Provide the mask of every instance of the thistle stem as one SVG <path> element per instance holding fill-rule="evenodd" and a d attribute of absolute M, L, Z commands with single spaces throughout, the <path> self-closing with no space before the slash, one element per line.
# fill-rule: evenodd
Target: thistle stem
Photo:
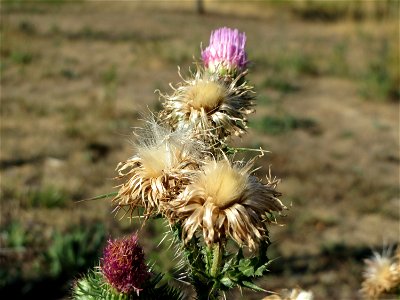
<path fill-rule="evenodd" d="M 215 243 L 213 246 L 213 259 L 211 268 L 210 273 L 211 276 L 215 278 L 218 274 L 222 256 L 222 248 L 220 243 Z"/>

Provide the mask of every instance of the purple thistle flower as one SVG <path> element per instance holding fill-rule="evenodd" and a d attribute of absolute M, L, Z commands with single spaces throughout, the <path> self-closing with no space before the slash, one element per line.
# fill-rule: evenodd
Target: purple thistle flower
<path fill-rule="evenodd" d="M 107 280 L 109 284 L 115 288 L 119 292 L 127 294 L 134 292 L 138 294 L 142 290 L 142 286 L 145 281 L 149 279 L 150 274 L 144 261 L 144 254 L 143 250 L 138 243 L 138 238 L 136 234 L 133 234 L 132 236 L 120 239 L 112 240 L 108 240 L 107 244 L 104 250 L 100 265 L 101 272 Z"/>
<path fill-rule="evenodd" d="M 217 72 L 221 74 L 229 73 L 230 74 L 244 71 L 248 62 L 245 50 L 246 37 L 245 33 L 241 33 L 236 29 L 232 29 L 225 27 L 216 30 L 211 33 L 209 46 L 201 52 L 202 59 L 206 68 L 213 72 Z"/>

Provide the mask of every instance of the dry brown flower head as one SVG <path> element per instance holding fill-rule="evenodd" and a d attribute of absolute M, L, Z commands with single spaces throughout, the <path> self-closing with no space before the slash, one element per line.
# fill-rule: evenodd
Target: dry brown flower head
<path fill-rule="evenodd" d="M 133 212 L 138 207 L 144 207 L 144 216 L 147 217 L 152 214 L 165 213 L 165 208 L 164 204 L 179 193 L 189 182 L 190 173 L 199 168 L 201 146 L 191 140 L 186 132 L 178 131 L 173 132 L 155 123 L 150 123 L 150 128 L 147 129 L 148 136 L 139 136 L 136 145 L 137 154 L 131 158 L 124 162 L 119 163 L 117 170 L 119 174 L 117 178 L 126 180 L 123 184 L 119 185 L 119 191 L 117 196 L 112 200 L 117 204 L 118 208 L 127 207 L 129 212 Z"/>
<path fill-rule="evenodd" d="M 167 121 L 172 128 L 191 128 L 195 137 L 203 140 L 210 145 L 223 143 L 228 136 L 233 135 L 240 135 L 244 133 L 247 127 L 247 121 L 246 116 L 252 112 L 254 96 L 253 87 L 250 86 L 243 80 L 245 72 L 232 81 L 225 81 L 215 74 L 209 74 L 198 68 L 197 72 L 191 79 L 185 80 L 182 77 L 183 82 L 175 88 L 171 86 L 175 92 L 171 95 L 160 95 L 164 100 L 164 110 L 160 113 L 161 118 Z M 244 81 L 239 84 L 240 80 Z"/>
<path fill-rule="evenodd" d="M 207 245 L 225 241 L 228 236 L 241 246 L 246 245 L 253 251 L 260 242 L 268 237 L 266 225 L 268 223 L 266 215 L 275 212 L 280 212 L 286 208 L 278 198 L 280 193 L 275 190 L 278 181 L 268 177 L 268 183 L 264 184 L 250 174 L 251 164 L 243 166 L 237 163 L 233 164 L 227 159 L 215 160 L 207 162 L 198 174 L 177 199 L 170 202 L 176 211 L 178 221 L 182 222 L 182 226 L 185 242 L 190 241 L 197 229 L 201 229 Z"/>
<path fill-rule="evenodd" d="M 389 293 L 395 289 L 400 287 L 400 266 L 399 261 L 396 260 L 395 257 L 391 257 L 391 250 L 386 250 L 382 254 L 374 252 L 372 257 L 365 260 L 365 270 L 363 274 L 364 280 L 362 284 L 361 292 L 366 299 L 378 299 L 382 294 Z"/>

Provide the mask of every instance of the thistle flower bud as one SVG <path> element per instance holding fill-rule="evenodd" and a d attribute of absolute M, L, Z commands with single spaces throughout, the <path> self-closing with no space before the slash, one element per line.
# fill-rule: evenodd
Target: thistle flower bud
<path fill-rule="evenodd" d="M 218 73 L 221 75 L 236 75 L 244 71 L 248 62 L 245 48 L 246 37 L 245 33 L 241 33 L 236 29 L 232 29 L 225 27 L 216 30 L 211 33 L 209 46 L 201 52 L 203 62 L 206 69 L 213 73 Z"/>
<path fill-rule="evenodd" d="M 144 260 L 144 254 L 143 249 L 139 246 L 137 235 L 133 234 L 134 235 L 121 239 L 109 240 L 104 250 L 100 265 L 101 272 L 107 280 L 108 283 L 120 293 L 129 294 L 135 292 L 137 295 L 142 289 L 143 284 L 149 279 L 150 275 Z"/>

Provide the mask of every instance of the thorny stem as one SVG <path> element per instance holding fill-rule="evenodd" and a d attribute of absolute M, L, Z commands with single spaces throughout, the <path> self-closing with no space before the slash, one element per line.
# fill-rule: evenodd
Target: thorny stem
<path fill-rule="evenodd" d="M 215 243 L 213 246 L 213 259 L 211 268 L 210 273 L 211 276 L 215 278 L 218 274 L 222 256 L 221 253 L 222 248 L 220 243 Z"/>
<path fill-rule="evenodd" d="M 216 278 L 219 274 L 222 256 L 223 246 L 219 243 L 214 244 L 212 250 L 212 258 L 211 267 L 209 271 L 209 275 L 204 277 L 198 272 L 199 268 L 204 270 L 208 268 L 202 264 L 202 260 L 198 260 L 200 253 L 198 246 L 200 246 L 196 242 L 192 244 L 193 248 L 187 250 L 191 251 L 190 256 L 189 264 L 192 266 L 191 271 L 192 283 L 195 289 L 197 295 L 196 300 L 215 300 L 219 299 L 219 292 L 215 285 L 215 281 L 211 278 Z M 193 255 L 195 253 L 198 255 Z M 193 259 L 196 257 L 198 259 Z"/>

